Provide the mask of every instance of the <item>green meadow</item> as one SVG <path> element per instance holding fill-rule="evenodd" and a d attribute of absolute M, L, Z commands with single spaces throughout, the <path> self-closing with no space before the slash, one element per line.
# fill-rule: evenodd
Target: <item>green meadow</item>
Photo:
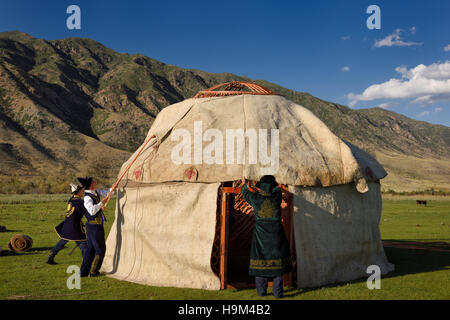
<path fill-rule="evenodd" d="M 64 218 L 66 206 L 67 195 L 0 195 L 0 225 L 7 227 L 8 232 L 0 232 L 0 245 L 5 251 L 10 238 L 15 234 L 20 233 L 32 236 L 34 244 L 30 251 L 18 254 L 8 254 L 0 256 L 0 299 L 131 299 L 274 299 L 269 289 L 269 295 L 263 298 L 258 297 L 254 289 L 211 291 L 162 287 L 153 287 L 120 281 L 105 276 L 94 278 L 82 278 L 81 289 L 69 290 L 65 284 L 70 274 L 66 273 L 68 266 L 81 264 L 82 257 L 78 247 L 73 251 L 74 243 L 69 243 L 55 258 L 57 265 L 47 265 L 45 262 L 50 250 L 59 240 L 53 228 Z M 381 289 L 368 290 L 365 278 L 347 283 L 340 283 L 318 288 L 306 289 L 285 288 L 285 299 L 450 299 L 450 198 L 436 197 L 425 206 L 417 206 L 413 197 L 388 197 L 383 200 L 383 211 L 380 226 L 388 260 L 395 265 L 396 270 L 381 278 Z M 105 214 L 110 218 L 105 227 L 108 233 L 114 218 L 114 206 L 111 202 Z"/>

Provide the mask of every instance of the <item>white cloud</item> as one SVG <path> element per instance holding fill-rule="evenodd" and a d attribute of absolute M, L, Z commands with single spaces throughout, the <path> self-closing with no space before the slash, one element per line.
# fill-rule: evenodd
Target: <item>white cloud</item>
<path fill-rule="evenodd" d="M 414 26 L 410 28 L 409 31 L 410 34 L 415 34 L 416 30 L 416 27 Z"/>
<path fill-rule="evenodd" d="M 412 101 L 412 104 L 416 104 L 427 105 L 435 103 L 431 95 L 427 95 L 419 97 Z"/>
<path fill-rule="evenodd" d="M 444 47 L 444 51 L 446 52 L 450 51 L 450 44 L 448 44 L 448 45 Z"/>
<path fill-rule="evenodd" d="M 350 101 L 348 106 L 354 106 L 360 101 L 371 101 L 377 99 L 415 99 L 413 103 L 429 104 L 438 101 L 450 101 L 450 60 L 443 63 L 435 63 L 427 66 L 422 64 L 418 65 L 414 68 L 408 69 L 404 66 L 397 67 L 395 70 L 401 74 L 401 79 L 393 78 L 383 83 L 378 84 L 374 84 L 365 89 L 361 94 L 350 93 L 347 96 Z"/>
<path fill-rule="evenodd" d="M 395 108 L 398 104 L 399 103 L 390 102 L 386 102 L 388 103 L 383 103 L 377 106 L 380 108 L 388 110 L 391 109 Z"/>
<path fill-rule="evenodd" d="M 450 94 L 440 94 L 442 95 L 437 95 L 435 96 L 431 95 L 427 95 L 419 97 L 415 99 L 411 102 L 412 104 L 429 105 L 439 102 L 446 101 L 450 101 Z"/>
<path fill-rule="evenodd" d="M 350 67 L 346 66 L 345 66 L 341 68 L 341 72 L 346 72 L 350 71 Z"/>
<path fill-rule="evenodd" d="M 420 112 L 417 116 L 420 117 L 427 116 L 433 113 L 435 113 L 433 114 L 439 113 L 443 111 L 443 108 L 441 107 L 437 107 L 432 111 L 428 111 L 428 110 Z"/>
<path fill-rule="evenodd" d="M 412 42 L 406 42 L 401 39 L 400 35 L 403 31 L 400 29 L 396 29 L 393 33 L 380 40 L 375 40 L 374 47 L 378 48 L 383 47 L 402 46 L 400 47 L 410 46 L 421 45 L 424 43 Z M 415 33 L 415 29 L 414 27 L 414 31 Z"/>
<path fill-rule="evenodd" d="M 350 40 L 350 36 L 343 36 L 342 35 L 341 40 L 346 41 L 346 40 Z"/>
<path fill-rule="evenodd" d="M 408 70 L 406 66 L 404 65 L 400 66 L 395 68 L 396 73 L 397 72 L 401 74 L 402 74 L 402 78 L 406 77 L 407 75 Z"/>

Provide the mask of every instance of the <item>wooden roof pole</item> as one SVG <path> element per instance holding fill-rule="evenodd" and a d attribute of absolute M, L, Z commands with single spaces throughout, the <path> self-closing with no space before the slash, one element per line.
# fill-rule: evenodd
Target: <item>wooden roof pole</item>
<path fill-rule="evenodd" d="M 140 155 L 145 148 L 148 143 L 151 139 L 155 138 L 156 136 L 153 134 L 148 138 L 139 150 L 135 157 L 132 160 L 124 171 L 116 181 L 111 188 L 111 189 L 107 195 L 106 198 L 110 197 L 112 193 L 117 187 L 120 182 L 124 176 L 128 171 L 133 164 Z"/>
<path fill-rule="evenodd" d="M 224 192 L 222 195 L 221 209 L 220 224 L 220 267 L 219 271 L 221 287 L 222 290 L 227 288 L 228 276 L 227 278 L 228 264 L 228 250 L 229 228 L 229 194 Z"/>

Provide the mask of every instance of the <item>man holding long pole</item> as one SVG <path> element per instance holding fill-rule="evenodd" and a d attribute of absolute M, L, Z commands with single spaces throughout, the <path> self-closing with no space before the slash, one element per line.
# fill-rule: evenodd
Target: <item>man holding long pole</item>
<path fill-rule="evenodd" d="M 86 216 L 87 220 L 86 225 L 87 241 L 87 245 L 80 270 L 80 277 L 95 277 L 100 275 L 99 271 L 101 267 L 106 251 L 105 236 L 103 224 L 105 220 L 103 209 L 106 207 L 111 195 L 130 168 L 143 151 L 150 141 L 157 137 L 153 134 L 146 140 L 133 159 L 122 173 L 109 191 L 101 190 L 97 190 L 97 184 L 92 177 L 81 178 L 77 178 L 85 188 L 84 205 L 87 211 Z M 101 201 L 100 199 L 101 195 L 105 197 Z"/>
<path fill-rule="evenodd" d="M 87 177 L 85 178 L 77 178 L 85 189 L 84 205 L 86 209 L 86 220 L 87 246 L 83 257 L 83 261 L 80 270 L 80 276 L 84 277 L 88 276 L 93 277 L 100 275 L 99 271 L 106 251 L 105 234 L 103 225 L 105 218 L 103 211 L 109 200 L 112 192 L 116 187 L 116 183 L 110 191 L 101 190 L 97 190 L 97 182 L 91 177 Z M 105 197 L 101 201 L 100 199 L 101 195 Z"/>

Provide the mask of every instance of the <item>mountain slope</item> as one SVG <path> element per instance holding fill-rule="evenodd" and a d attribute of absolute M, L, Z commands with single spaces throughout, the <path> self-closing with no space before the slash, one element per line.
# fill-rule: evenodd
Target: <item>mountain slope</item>
<path fill-rule="evenodd" d="M 1 168 L 0 175 L 43 176 L 51 174 L 68 175 L 108 167 L 105 176 L 114 175 L 121 164 L 142 142 L 155 117 L 162 108 L 193 96 L 199 91 L 219 83 L 238 80 L 247 81 L 251 79 L 227 73 L 217 74 L 196 70 L 187 70 L 163 63 L 139 54 L 131 55 L 118 53 L 90 39 L 73 38 L 49 41 L 32 37 L 16 31 L 0 33 L 0 144 Z M 316 98 L 306 93 L 296 92 L 262 80 L 257 82 L 309 109 L 325 122 L 337 135 L 359 146 L 377 157 L 390 174 L 383 182 L 384 187 L 399 189 L 402 185 L 418 189 L 432 185 L 449 189 L 450 128 L 410 119 L 402 115 L 379 108 L 356 110 Z"/>

